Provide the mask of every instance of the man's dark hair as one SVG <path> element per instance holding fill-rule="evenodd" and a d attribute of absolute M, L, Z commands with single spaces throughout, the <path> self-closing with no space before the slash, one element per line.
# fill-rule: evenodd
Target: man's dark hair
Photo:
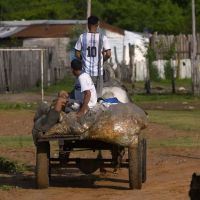
<path fill-rule="evenodd" d="M 82 68 L 82 64 L 81 61 L 77 59 L 73 59 L 71 62 L 71 68 L 75 70 L 80 70 L 81 72 Z"/>
<path fill-rule="evenodd" d="M 88 19 L 88 24 L 94 25 L 98 24 L 99 18 L 95 16 L 90 16 Z"/>

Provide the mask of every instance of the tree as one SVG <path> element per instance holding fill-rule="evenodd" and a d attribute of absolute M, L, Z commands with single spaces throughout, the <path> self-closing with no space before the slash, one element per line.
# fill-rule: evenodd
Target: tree
<path fill-rule="evenodd" d="M 191 10 L 190 1 L 186 0 L 122 0 L 92 0 L 92 14 L 109 23 L 127 30 L 134 31 L 143 32 L 144 28 L 147 28 L 155 32 L 172 34 L 185 33 L 191 33 Z M 0 8 L 1 20 L 19 20 L 23 19 L 27 20 L 42 19 L 86 19 L 87 4 L 87 0 L 36 0 L 32 1 L 28 0 L 0 0 Z M 196 5 L 197 31 L 200 31 L 200 1 L 196 1 Z"/>

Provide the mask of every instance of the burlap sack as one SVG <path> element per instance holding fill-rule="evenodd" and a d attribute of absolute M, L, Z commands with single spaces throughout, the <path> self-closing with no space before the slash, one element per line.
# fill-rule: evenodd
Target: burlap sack
<path fill-rule="evenodd" d="M 98 140 L 118 144 L 123 146 L 127 146 L 133 143 L 137 139 L 137 135 L 141 133 L 139 132 L 147 126 L 147 116 L 145 112 L 140 108 L 134 104 L 130 103 L 124 103 L 126 104 L 119 103 L 121 104 L 113 105 L 106 109 L 98 109 L 94 112 L 89 113 L 81 119 L 77 119 L 76 113 L 71 113 L 67 114 L 63 113 L 61 115 L 61 122 L 53 126 L 46 134 L 76 134 L 81 135 L 83 139 L 87 139 Z"/>
<path fill-rule="evenodd" d="M 141 133 L 139 132 L 147 126 L 147 116 L 145 112 L 137 106 L 131 103 L 128 103 L 124 104 L 119 104 L 110 106 L 108 110 L 102 113 L 99 117 L 97 122 L 93 124 L 89 130 L 89 131 L 84 133 L 85 137 L 92 139 L 118 144 L 124 146 L 129 146 L 129 144 L 133 144 L 136 139 L 137 141 L 137 135 Z"/>

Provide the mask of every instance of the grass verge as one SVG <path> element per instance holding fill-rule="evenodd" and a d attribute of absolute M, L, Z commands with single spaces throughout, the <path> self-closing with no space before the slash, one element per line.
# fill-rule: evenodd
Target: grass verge
<path fill-rule="evenodd" d="M 11 147 L 15 148 L 30 147 L 34 147 L 34 145 L 33 141 L 32 136 L 0 136 L 0 147 Z"/>
<path fill-rule="evenodd" d="M 168 147 L 183 147 L 187 148 L 192 147 L 200 147 L 200 136 L 187 136 L 183 137 L 178 137 L 163 139 L 158 140 L 154 139 L 150 141 L 149 140 L 149 145 L 147 145 L 151 148 Z"/>
<path fill-rule="evenodd" d="M 175 103 L 175 102 L 179 103 L 186 102 L 190 103 L 191 102 L 195 103 L 200 101 L 200 99 L 199 97 L 195 97 L 189 94 L 153 94 L 149 95 L 141 94 L 136 94 L 138 95 L 134 95 L 132 98 L 135 103 L 150 103 L 169 102 Z"/>
<path fill-rule="evenodd" d="M 21 109 L 30 110 L 36 110 L 37 106 L 38 106 L 37 103 L 12 103 L 4 102 L 0 102 L 0 110 L 23 110 Z"/>
<path fill-rule="evenodd" d="M 149 121 L 155 123 L 162 124 L 174 129 L 186 131 L 191 132 L 191 131 L 193 132 L 200 133 L 200 125 L 199 120 L 200 112 L 199 110 L 187 111 L 172 111 L 154 110 L 150 110 L 152 111 L 148 111 L 149 115 Z"/>
<path fill-rule="evenodd" d="M 154 123 L 161 124 L 167 127 L 169 127 L 176 130 L 184 131 L 188 133 L 188 135 L 184 136 L 179 136 L 177 135 L 176 137 L 159 139 L 153 138 L 149 141 L 149 146 L 150 148 L 169 147 L 181 147 L 185 148 L 196 147 L 200 147 L 200 125 L 199 120 L 200 112 L 199 110 L 185 111 L 172 111 L 154 110 L 150 110 L 149 112 L 148 110 L 149 116 L 149 121 Z"/>
<path fill-rule="evenodd" d="M 15 186 L 9 185 L 0 185 L 0 190 L 5 191 L 9 191 L 14 188 L 15 188 Z"/>

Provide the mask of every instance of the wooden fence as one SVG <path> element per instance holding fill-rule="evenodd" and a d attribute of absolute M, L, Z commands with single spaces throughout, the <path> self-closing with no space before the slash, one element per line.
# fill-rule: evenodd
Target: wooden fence
<path fill-rule="evenodd" d="M 156 57 L 155 60 L 154 65 L 156 65 L 160 77 L 164 79 L 164 66 L 167 60 L 171 60 L 176 71 L 176 77 L 181 78 L 187 78 L 191 76 L 191 62 L 189 62 L 191 58 L 192 42 L 192 35 L 186 35 L 182 34 L 176 35 L 158 35 L 155 33 L 150 37 L 150 41 L 149 45 L 154 52 Z M 128 65 L 127 65 L 122 61 L 120 64 L 117 58 L 116 47 L 114 48 L 115 60 L 116 64 L 117 62 L 116 77 L 120 80 L 134 82 L 137 80 L 143 80 L 148 79 L 149 70 L 147 64 L 149 62 L 145 62 L 145 56 L 143 61 L 135 61 L 135 51 L 136 45 L 129 44 L 129 53 L 130 61 Z M 197 57 L 200 61 L 200 34 L 197 34 Z"/>
<path fill-rule="evenodd" d="M 157 60 L 165 60 L 167 55 L 169 52 L 170 48 L 174 46 L 175 50 L 174 52 L 173 59 L 179 60 L 182 59 L 191 59 L 192 35 L 187 35 L 181 34 L 174 36 L 176 35 L 161 35 L 153 34 L 151 38 L 150 39 L 150 44 L 151 48 L 155 51 Z M 200 55 L 200 34 L 197 34 L 197 54 Z"/>
<path fill-rule="evenodd" d="M 36 86 L 40 86 L 41 82 L 41 65 L 43 65 L 43 80 L 44 86 L 46 86 L 56 82 L 58 80 L 63 78 L 66 73 L 65 67 L 60 64 L 57 57 L 56 52 L 53 48 L 48 48 L 43 50 L 43 62 L 41 62 L 42 57 L 41 54 L 41 50 L 33 49 L 19 48 L 21 49 L 14 49 L 0 49 L 0 92 L 10 91 L 11 92 L 16 92 L 31 88 Z"/>

